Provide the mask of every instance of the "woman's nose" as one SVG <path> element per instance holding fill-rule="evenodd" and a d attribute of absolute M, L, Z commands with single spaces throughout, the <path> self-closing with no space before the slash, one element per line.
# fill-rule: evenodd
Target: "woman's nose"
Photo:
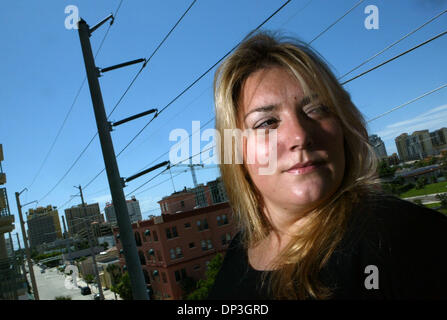
<path fill-rule="evenodd" d="M 290 115 L 285 122 L 283 128 L 283 132 L 286 145 L 288 150 L 292 151 L 297 150 L 303 149 L 307 149 L 313 145 L 312 132 L 311 124 L 308 120 L 303 118 L 298 115 Z"/>

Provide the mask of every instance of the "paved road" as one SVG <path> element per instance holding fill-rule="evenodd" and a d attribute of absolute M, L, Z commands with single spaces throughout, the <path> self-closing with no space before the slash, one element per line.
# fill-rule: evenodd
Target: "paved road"
<path fill-rule="evenodd" d="M 434 194 L 430 194 L 405 198 L 403 199 L 405 200 L 414 202 L 414 200 L 421 200 L 423 204 L 428 204 L 433 203 L 440 202 L 436 197 L 436 195 L 441 194 L 446 194 L 444 193 L 436 193 Z"/>
<path fill-rule="evenodd" d="M 65 284 L 71 284 L 71 277 L 57 271 L 57 268 L 46 269 L 44 274 L 41 273 L 41 269 L 37 266 L 33 266 L 40 300 L 54 300 L 56 296 L 70 296 L 74 300 L 93 300 L 93 295 L 99 291 L 93 286 L 89 286 L 92 290 L 92 294 L 88 295 L 82 295 L 79 288 L 67 288 Z M 114 293 L 107 289 L 104 294 L 106 300 L 114 300 Z M 77 285 L 80 286 L 86 286 L 85 282 L 78 278 Z M 28 274 L 29 283 L 31 284 L 31 281 Z"/>

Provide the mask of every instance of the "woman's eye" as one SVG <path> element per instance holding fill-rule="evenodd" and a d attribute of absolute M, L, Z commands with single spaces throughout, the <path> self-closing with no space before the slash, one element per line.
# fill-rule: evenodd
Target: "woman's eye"
<path fill-rule="evenodd" d="M 276 119 L 272 118 L 269 119 L 260 123 L 256 125 L 255 125 L 254 129 L 265 128 L 272 128 L 278 121 Z"/>
<path fill-rule="evenodd" d="M 323 105 L 319 105 L 308 109 L 306 110 L 305 111 L 306 114 L 312 117 L 313 116 L 320 116 L 327 115 L 329 112 L 329 108 Z"/>

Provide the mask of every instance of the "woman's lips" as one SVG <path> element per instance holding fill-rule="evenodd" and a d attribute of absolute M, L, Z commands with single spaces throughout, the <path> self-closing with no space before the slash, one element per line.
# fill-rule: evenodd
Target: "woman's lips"
<path fill-rule="evenodd" d="M 288 173 L 295 174 L 297 174 L 296 175 L 308 173 L 313 171 L 320 167 L 323 164 L 320 162 L 314 162 L 306 164 L 305 164 L 302 166 L 295 166 L 285 171 Z"/>

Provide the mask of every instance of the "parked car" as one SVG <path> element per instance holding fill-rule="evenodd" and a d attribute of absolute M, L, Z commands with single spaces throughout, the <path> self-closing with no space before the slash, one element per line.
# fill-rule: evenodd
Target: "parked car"
<path fill-rule="evenodd" d="M 98 293 L 96 293 L 93 298 L 95 300 L 101 300 L 100 294 Z"/>
<path fill-rule="evenodd" d="M 88 286 L 86 287 L 82 287 L 81 290 L 81 294 L 83 295 L 87 295 L 91 294 L 91 291 L 89 287 Z"/>
<path fill-rule="evenodd" d="M 45 270 L 43 268 L 41 271 L 41 274 L 45 273 Z M 27 271 L 27 273 L 28 273 L 28 272 Z"/>

